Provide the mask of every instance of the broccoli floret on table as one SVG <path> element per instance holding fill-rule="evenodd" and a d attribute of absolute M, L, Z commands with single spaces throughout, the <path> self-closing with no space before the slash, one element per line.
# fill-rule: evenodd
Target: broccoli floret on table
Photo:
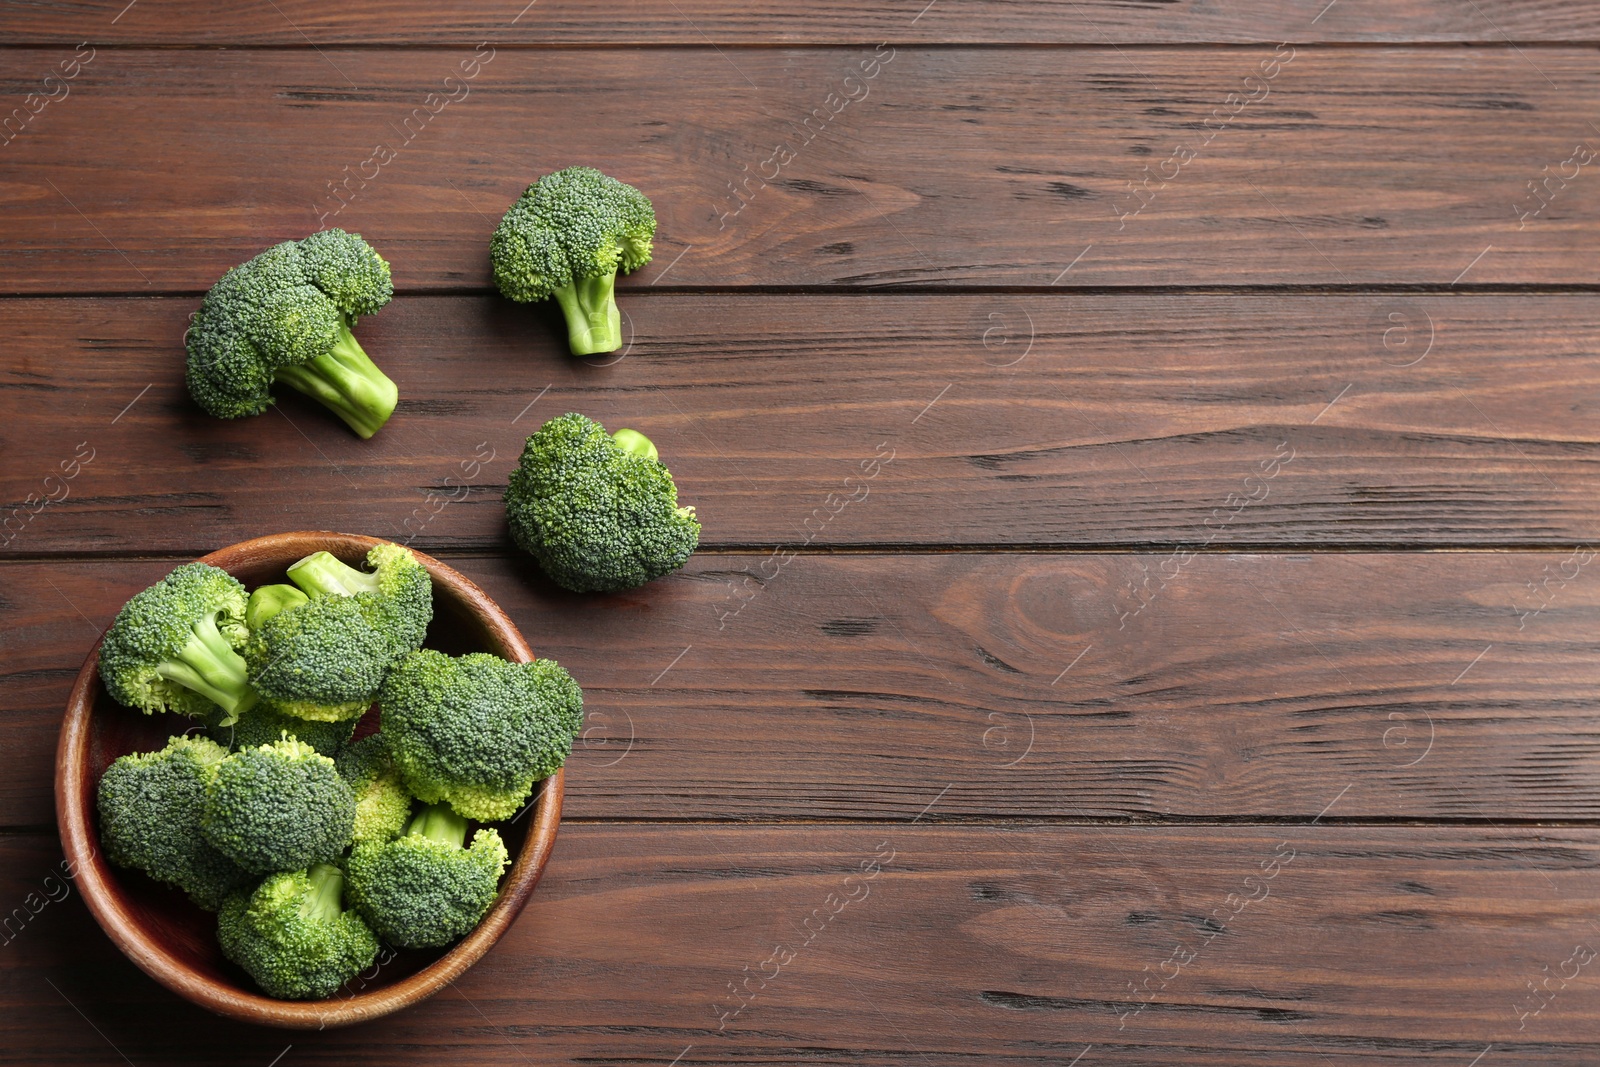
<path fill-rule="evenodd" d="M 469 847 L 466 842 L 467 821 L 443 804 L 424 808 L 397 839 L 356 846 L 349 863 L 349 886 L 353 903 L 384 942 L 403 949 L 443 946 L 471 931 L 493 903 L 509 855 L 497 831 L 488 827 L 477 830 Z"/>
<path fill-rule="evenodd" d="M 429 804 L 446 802 L 464 817 L 484 821 L 510 818 L 524 805 L 536 784 L 563 765 L 582 721 L 582 691 L 568 673 L 551 660 L 514 664 L 489 654 L 475 653 L 455 658 L 427 649 L 407 655 L 390 673 L 380 693 L 382 734 L 411 795 Z"/>
<path fill-rule="evenodd" d="M 344 874 L 338 867 L 321 862 L 307 869 L 275 874 L 265 879 L 251 894 L 236 894 L 227 900 L 219 913 L 218 938 L 225 957 L 245 969 L 267 994 L 282 999 L 318 999 L 327 997 L 373 963 L 378 951 L 378 940 L 356 912 L 343 910 Z"/>
<path fill-rule="evenodd" d="M 339 415 L 360 437 L 369 438 L 388 420 L 398 400 L 397 386 L 370 360 L 351 332 L 360 316 L 375 313 L 394 295 L 389 266 L 361 237 L 335 228 L 274 246 L 227 272 L 206 295 L 187 334 L 187 382 L 192 397 L 208 413 L 225 419 L 261 414 L 273 401 L 270 388 L 278 381 L 308 395 Z"/>
<path fill-rule="evenodd" d="M 252 877 L 202 837 L 200 829 L 207 787 L 228 751 L 205 737 L 175 736 L 160 751 L 128 754 L 111 763 L 98 783 L 98 807 L 102 843 L 109 860 L 117 866 L 141 870 L 153 878 L 183 890 L 196 905 L 213 912 L 219 908 L 228 895 Z"/>
<path fill-rule="evenodd" d="M 490 253 L 495 278 L 502 295 L 521 303 L 556 298 L 568 325 L 570 350 L 575 356 L 611 352 L 622 347 L 621 318 L 613 295 L 617 273 L 630 273 L 649 262 L 657 222 L 651 202 L 637 189 L 589 167 L 572 167 L 547 175 L 527 188 L 502 219 L 491 240 Z"/>
<path fill-rule="evenodd" d="M 528 438 L 517 468 L 511 473 L 504 503 L 514 542 L 534 556 L 547 575 L 560 586 L 576 592 L 614 592 L 641 585 L 681 567 L 697 546 L 701 527 L 691 506 L 678 506 L 675 482 L 647 437 L 629 429 L 609 435 L 600 424 L 578 413 L 569 413 L 550 420 Z"/>
<path fill-rule="evenodd" d="M 358 846 L 364 843 L 388 841 L 400 834 L 410 818 L 412 798 L 390 756 L 382 734 L 373 734 L 346 748 L 336 760 L 338 770 L 350 785 L 356 799 L 356 813 L 352 841 Z"/>
<path fill-rule="evenodd" d="M 333 762 L 302 741 L 285 739 L 234 753 L 221 761 L 208 784 L 201 826 L 207 840 L 245 870 L 257 873 L 294 870 L 313 862 L 337 859 L 351 842 L 355 813 L 355 797 Z"/>
<path fill-rule="evenodd" d="M 159 582 L 132 597 L 119 612 L 105 636 L 99 651 L 99 673 L 110 695 L 120 703 L 149 713 L 166 710 L 194 717 L 206 716 L 217 705 L 229 720 L 254 703 L 257 697 L 248 682 L 246 665 L 238 650 L 246 640 L 245 612 L 247 599 L 243 585 L 223 570 L 200 562 L 180 566 Z"/>

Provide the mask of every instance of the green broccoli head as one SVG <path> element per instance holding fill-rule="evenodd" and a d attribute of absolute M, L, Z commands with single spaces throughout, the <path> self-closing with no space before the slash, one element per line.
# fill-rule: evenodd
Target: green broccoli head
<path fill-rule="evenodd" d="M 380 693 L 382 735 L 411 794 L 428 804 L 447 802 L 463 817 L 489 822 L 511 817 L 525 803 L 536 783 L 562 767 L 582 721 L 582 692 L 568 673 L 549 659 L 516 664 L 479 652 L 455 658 L 427 649 L 409 655 L 394 666 Z"/>
<path fill-rule="evenodd" d="M 327 551 L 317 552 L 288 567 L 288 578 L 313 598 L 342 596 L 355 598 L 372 617 L 376 624 L 392 633 L 401 654 L 421 647 L 432 618 L 432 580 L 426 569 L 410 550 L 400 545 L 384 542 L 371 549 L 365 558 L 371 572 L 350 567 Z"/>
<path fill-rule="evenodd" d="M 350 785 L 356 798 L 356 813 L 352 840 L 358 846 L 366 843 L 388 841 L 401 833 L 410 818 L 412 799 L 390 757 L 386 743 L 381 734 L 373 734 L 350 746 L 336 758 L 337 769 Z"/>
<path fill-rule="evenodd" d="M 375 935 L 355 912 L 342 910 L 344 873 L 337 867 L 319 862 L 308 869 L 275 874 L 263 880 L 251 894 L 234 894 L 219 913 L 218 939 L 225 957 L 242 967 L 268 995 L 282 999 L 319 999 L 328 997 L 374 962 L 379 948 Z"/>
<path fill-rule="evenodd" d="M 240 715 L 235 723 L 222 725 L 222 713 L 218 710 L 204 719 L 207 735 L 228 749 L 238 750 L 272 743 L 286 734 L 312 747 L 321 754 L 334 758 L 340 753 L 353 735 L 359 723 L 358 718 L 330 721 L 310 720 L 277 710 L 269 702 L 260 702 Z"/>
<path fill-rule="evenodd" d="M 553 581 L 576 592 L 614 592 L 638 586 L 681 567 L 697 546 L 701 527 L 691 506 L 678 507 L 676 487 L 669 470 L 656 458 L 654 446 L 637 431 L 620 430 L 614 438 L 600 424 L 578 413 L 569 413 L 550 420 L 528 439 L 516 470 L 511 473 L 505 499 L 509 528 L 516 543 L 534 556 Z"/>
<path fill-rule="evenodd" d="M 125 755 L 108 766 L 97 787 L 101 837 L 109 861 L 119 866 L 141 870 L 155 879 L 182 889 L 196 905 L 213 912 L 219 908 L 228 895 L 252 877 L 202 837 L 200 827 L 207 786 L 228 751 L 205 737 L 176 736 L 160 751 Z"/>
<path fill-rule="evenodd" d="M 371 613 L 353 597 L 313 598 L 263 619 L 243 647 L 252 685 L 276 711 L 302 719 L 330 722 L 358 719 L 373 702 L 386 671 L 400 652 L 391 634 L 374 624 Z"/>
<path fill-rule="evenodd" d="M 509 855 L 497 831 L 485 827 L 474 834 L 470 847 L 465 845 L 466 820 L 445 805 L 424 807 L 400 838 L 356 846 L 349 861 L 349 885 L 352 902 L 382 940 L 398 948 L 425 948 L 445 945 L 471 931 L 493 903 Z"/>
<path fill-rule="evenodd" d="M 191 395 L 204 410 L 217 417 L 234 418 L 259 414 L 272 402 L 271 386 L 278 381 L 309 395 L 335 412 L 361 437 L 370 438 L 390 416 L 397 402 L 397 387 L 369 359 L 351 332 L 359 317 L 380 310 L 394 294 L 388 264 L 359 236 L 336 229 L 320 232 L 298 242 L 284 242 L 229 270 L 208 292 L 187 334 L 187 379 Z"/>
<path fill-rule="evenodd" d="M 635 188 L 588 167 L 574 167 L 549 174 L 528 187 L 501 220 L 491 240 L 490 255 L 496 282 L 503 295 L 520 303 L 554 298 L 560 303 L 568 326 L 570 351 L 577 356 L 615 351 L 622 346 L 620 315 L 613 296 L 617 272 L 628 273 L 649 262 L 657 220 L 650 200 Z"/>
<path fill-rule="evenodd" d="M 248 683 L 246 665 L 237 651 L 247 637 L 245 622 L 246 595 L 243 585 L 223 570 L 200 562 L 179 567 L 158 583 L 138 593 L 122 607 L 105 636 L 99 652 L 99 672 L 109 694 L 120 703 L 146 712 L 170 711 L 194 717 L 206 716 L 216 704 L 231 718 L 254 703 L 256 696 Z"/>
<path fill-rule="evenodd" d="M 301 741 L 286 739 L 233 753 L 219 763 L 208 785 L 201 823 L 205 839 L 246 870 L 258 873 L 299 869 L 310 863 L 337 858 L 351 842 L 355 815 L 355 797 L 332 760 Z"/>

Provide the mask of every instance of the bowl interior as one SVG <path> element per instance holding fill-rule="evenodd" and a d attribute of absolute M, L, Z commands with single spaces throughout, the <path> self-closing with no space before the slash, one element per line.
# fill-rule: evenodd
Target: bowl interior
<path fill-rule="evenodd" d="M 99 681 L 95 650 L 86 661 L 68 709 L 58 760 L 58 816 L 68 859 L 82 869 L 78 876 L 86 901 L 107 932 L 146 972 L 181 994 L 218 1013 L 274 1025 L 326 1028 L 381 1015 L 426 997 L 472 964 L 513 920 L 537 881 L 554 840 L 560 810 L 562 773 L 544 782 L 532 807 L 513 820 L 496 824 L 512 859 L 498 899 L 478 928 L 451 948 L 428 951 L 381 952 L 375 965 L 328 1001 L 284 1002 L 262 996 L 244 972 L 224 959 L 215 939 L 215 916 L 191 904 L 184 895 L 137 872 L 110 867 L 100 853 L 95 790 L 103 770 L 124 753 L 161 749 L 169 736 L 199 727 L 181 716 L 143 714 L 115 703 Z M 517 662 L 534 658 L 512 623 L 474 584 L 449 567 L 418 553 L 434 578 L 434 616 L 425 645 L 451 654 L 485 650 Z M 237 576 L 249 588 L 283 580 L 286 566 L 314 551 L 325 550 L 357 566 L 376 539 L 336 534 L 283 534 L 236 545 L 203 558 Z M 358 736 L 376 730 L 377 710 L 371 709 L 358 729 Z"/>

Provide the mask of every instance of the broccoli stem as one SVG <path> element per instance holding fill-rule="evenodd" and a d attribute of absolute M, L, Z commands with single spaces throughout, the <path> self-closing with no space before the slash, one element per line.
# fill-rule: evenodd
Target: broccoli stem
<path fill-rule="evenodd" d="M 397 387 L 365 354 L 346 323 L 341 328 L 339 338 L 327 352 L 302 364 L 278 367 L 274 374 L 275 379 L 313 398 L 336 413 L 363 439 L 372 437 L 392 414 L 398 399 Z"/>
<path fill-rule="evenodd" d="M 614 297 L 615 271 L 573 280 L 569 285 L 555 289 L 553 295 L 562 308 L 569 330 L 569 347 L 573 355 L 587 355 L 614 352 L 622 347 L 621 319 Z"/>
<path fill-rule="evenodd" d="M 343 912 L 342 899 L 345 873 L 339 868 L 326 862 L 317 862 L 306 871 L 312 890 L 301 902 L 300 910 L 302 917 L 319 921 L 329 922 L 337 920 Z"/>
<path fill-rule="evenodd" d="M 166 660 L 157 666 L 156 673 L 210 699 L 224 710 L 228 717 L 221 725 L 229 725 L 236 721 L 239 713 L 254 705 L 259 697 L 248 682 L 248 670 L 245 662 L 218 630 L 214 613 L 207 613 L 192 626 L 194 635 L 173 660 Z"/>
<path fill-rule="evenodd" d="M 638 431 L 625 428 L 616 431 L 612 436 L 617 445 L 625 452 L 649 459 L 659 459 L 659 454 L 657 448 L 650 440 Z"/>
<path fill-rule="evenodd" d="M 407 835 L 419 835 L 434 841 L 460 848 L 464 845 L 467 826 L 467 821 L 446 804 L 427 805 L 413 818 L 406 831 Z"/>
<path fill-rule="evenodd" d="M 249 595 L 245 615 L 247 628 L 253 632 L 270 619 L 285 610 L 309 602 L 309 597 L 295 586 L 284 584 L 260 586 Z"/>
<path fill-rule="evenodd" d="M 287 569 L 288 577 L 303 591 L 313 597 L 351 596 L 361 592 L 378 593 L 380 589 L 376 575 L 351 567 L 328 552 L 320 551 L 298 561 Z"/>

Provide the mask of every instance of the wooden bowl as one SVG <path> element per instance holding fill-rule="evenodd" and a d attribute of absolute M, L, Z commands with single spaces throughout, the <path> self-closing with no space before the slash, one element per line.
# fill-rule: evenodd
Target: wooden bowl
<path fill-rule="evenodd" d="M 137 966 L 172 991 L 220 1015 L 261 1025 L 313 1029 L 343 1026 L 383 1016 L 431 996 L 477 961 L 513 922 L 535 888 L 556 838 L 563 796 L 563 773 L 559 771 L 541 785 L 533 812 L 498 827 L 512 859 L 496 902 L 475 930 L 447 950 L 379 954 L 380 965 L 323 1001 L 284 1001 L 262 995 L 244 973 L 223 958 L 215 936 L 215 916 L 194 906 L 184 895 L 136 872 L 110 868 L 98 847 L 96 788 L 102 770 L 124 753 L 162 748 L 167 737 L 193 727 L 192 721 L 174 715 L 145 715 L 112 701 L 97 676 L 98 642 L 82 666 L 67 705 L 57 752 L 55 788 L 58 822 L 64 850 L 87 906 L 108 935 Z M 535 657 L 511 620 L 479 587 L 453 569 L 421 553 L 415 553 L 433 577 L 435 614 L 426 645 L 453 654 L 484 650 L 520 663 Z M 357 566 L 379 539 L 338 533 L 297 531 L 241 542 L 201 558 L 252 586 L 283 581 L 286 566 L 321 549 Z"/>

